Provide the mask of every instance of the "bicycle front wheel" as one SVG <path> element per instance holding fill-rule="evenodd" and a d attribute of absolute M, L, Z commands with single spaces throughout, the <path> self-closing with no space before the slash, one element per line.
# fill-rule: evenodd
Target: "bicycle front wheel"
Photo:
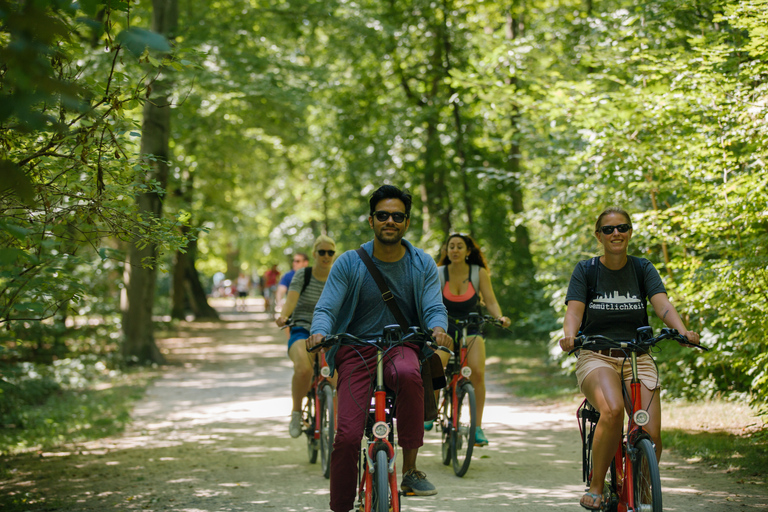
<path fill-rule="evenodd" d="M 457 390 L 457 407 L 453 414 L 456 416 L 456 428 L 451 434 L 451 449 L 454 473 L 460 477 L 465 475 L 469 467 L 475 442 L 476 418 L 476 402 L 474 388 L 471 383 L 465 381 Z"/>
<path fill-rule="evenodd" d="M 304 431 L 307 438 L 307 450 L 309 462 L 312 464 L 316 463 L 318 454 L 318 443 L 314 436 L 315 428 L 315 405 L 314 390 L 310 390 L 310 391 L 306 398 L 303 400 L 302 417 L 303 422 L 306 427 Z"/>
<path fill-rule="evenodd" d="M 638 512 L 662 512 L 662 499 L 659 469 L 655 452 L 652 442 L 648 438 L 639 440 L 635 446 L 636 450 L 636 456 L 633 462 L 633 485 L 635 509 Z"/>
<path fill-rule="evenodd" d="M 450 386 L 446 386 L 442 392 L 442 399 L 439 418 L 441 427 L 442 443 L 442 461 L 443 465 L 450 465 L 452 460 L 451 448 L 452 428 L 452 395 Z"/>
<path fill-rule="evenodd" d="M 390 512 L 390 503 L 392 498 L 390 493 L 389 476 L 388 468 L 389 464 L 388 452 L 382 448 L 376 454 L 375 468 L 374 472 L 375 488 L 375 493 L 373 507 L 373 512 Z"/>
<path fill-rule="evenodd" d="M 330 460 L 335 434 L 333 391 L 331 385 L 327 384 L 322 387 L 320 394 L 321 406 L 320 429 L 320 443 L 321 467 L 325 478 L 329 478 L 330 472 Z"/>

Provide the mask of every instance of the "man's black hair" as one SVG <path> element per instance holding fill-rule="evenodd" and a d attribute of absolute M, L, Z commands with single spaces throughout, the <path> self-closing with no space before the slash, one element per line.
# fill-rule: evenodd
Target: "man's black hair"
<path fill-rule="evenodd" d="M 404 203 L 406 216 L 410 218 L 410 214 L 412 202 L 412 197 L 410 193 L 404 190 L 402 190 L 392 185 L 383 185 L 373 192 L 370 199 L 370 214 L 372 215 L 375 210 L 376 205 L 381 201 L 385 199 L 398 199 Z"/>

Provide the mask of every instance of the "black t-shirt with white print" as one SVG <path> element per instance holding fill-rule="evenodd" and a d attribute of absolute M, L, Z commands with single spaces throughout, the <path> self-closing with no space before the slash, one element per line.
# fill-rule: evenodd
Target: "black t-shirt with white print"
<path fill-rule="evenodd" d="M 588 335 L 602 335 L 617 340 L 628 341 L 635 337 L 637 328 L 645 325 L 645 314 L 638 279 L 635 275 L 635 267 L 629 259 L 626 265 L 618 270 L 610 270 L 598 260 L 597 280 L 594 299 L 585 310 L 587 316 L 583 334 Z M 587 304 L 588 296 L 587 270 L 590 260 L 579 261 L 572 274 L 566 297 L 566 305 L 571 299 Z M 645 258 L 641 259 L 645 289 L 648 298 L 660 293 L 666 293 L 666 290 L 657 271 L 651 262 Z"/>

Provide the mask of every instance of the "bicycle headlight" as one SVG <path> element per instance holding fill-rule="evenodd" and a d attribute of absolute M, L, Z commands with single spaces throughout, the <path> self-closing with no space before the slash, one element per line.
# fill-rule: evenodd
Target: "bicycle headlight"
<path fill-rule="evenodd" d="M 470 377 L 472 373 L 472 369 L 470 367 L 466 366 L 461 368 L 461 375 L 466 378 L 468 378 Z"/>
<path fill-rule="evenodd" d="M 331 374 L 330 369 L 328 366 L 323 366 L 320 371 L 321 375 L 326 378 L 329 378 Z"/>
<path fill-rule="evenodd" d="M 650 416 L 646 410 L 641 409 L 635 412 L 633 417 L 636 424 L 640 426 L 644 426 L 650 422 Z"/>
<path fill-rule="evenodd" d="M 385 422 L 381 421 L 377 422 L 373 425 L 372 431 L 374 436 L 379 439 L 384 439 L 389 435 L 390 429 L 389 425 Z"/>

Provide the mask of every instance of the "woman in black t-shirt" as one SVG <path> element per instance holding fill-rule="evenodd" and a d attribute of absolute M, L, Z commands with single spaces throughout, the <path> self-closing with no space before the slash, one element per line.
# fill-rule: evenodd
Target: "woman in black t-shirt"
<path fill-rule="evenodd" d="M 630 340 L 635 337 L 637 328 L 648 324 L 643 289 L 656 313 L 668 327 L 676 329 L 692 343 L 699 344 L 699 334 L 688 330 L 669 300 L 657 271 L 648 260 L 640 260 L 640 265 L 633 264 L 628 258 L 627 250 L 632 234 L 632 225 L 628 212 L 618 208 L 608 208 L 598 217 L 594 234 L 605 251 L 597 262 L 597 277 L 593 300 L 588 299 L 588 260 L 579 263 L 572 274 L 566 298 L 567 308 L 563 326 L 564 336 L 559 342 L 562 349 L 567 352 L 571 350 L 585 314 L 584 335 L 602 335 L 619 340 Z M 625 405 L 621 386 L 621 373 L 625 357 L 582 350 L 577 363 L 576 372 L 580 389 L 589 401 L 600 413 L 600 419 L 596 427 L 592 450 L 593 470 L 589 489 L 582 497 L 579 504 L 586 509 L 599 510 L 601 503 L 605 476 L 611 460 L 620 444 Z M 641 383 L 641 395 L 652 420 L 644 427 L 651 436 L 655 445 L 657 458 L 661 457 L 661 413 L 658 377 L 655 366 L 648 355 L 638 356 L 638 370 Z M 624 370 L 624 375 L 632 373 Z"/>

